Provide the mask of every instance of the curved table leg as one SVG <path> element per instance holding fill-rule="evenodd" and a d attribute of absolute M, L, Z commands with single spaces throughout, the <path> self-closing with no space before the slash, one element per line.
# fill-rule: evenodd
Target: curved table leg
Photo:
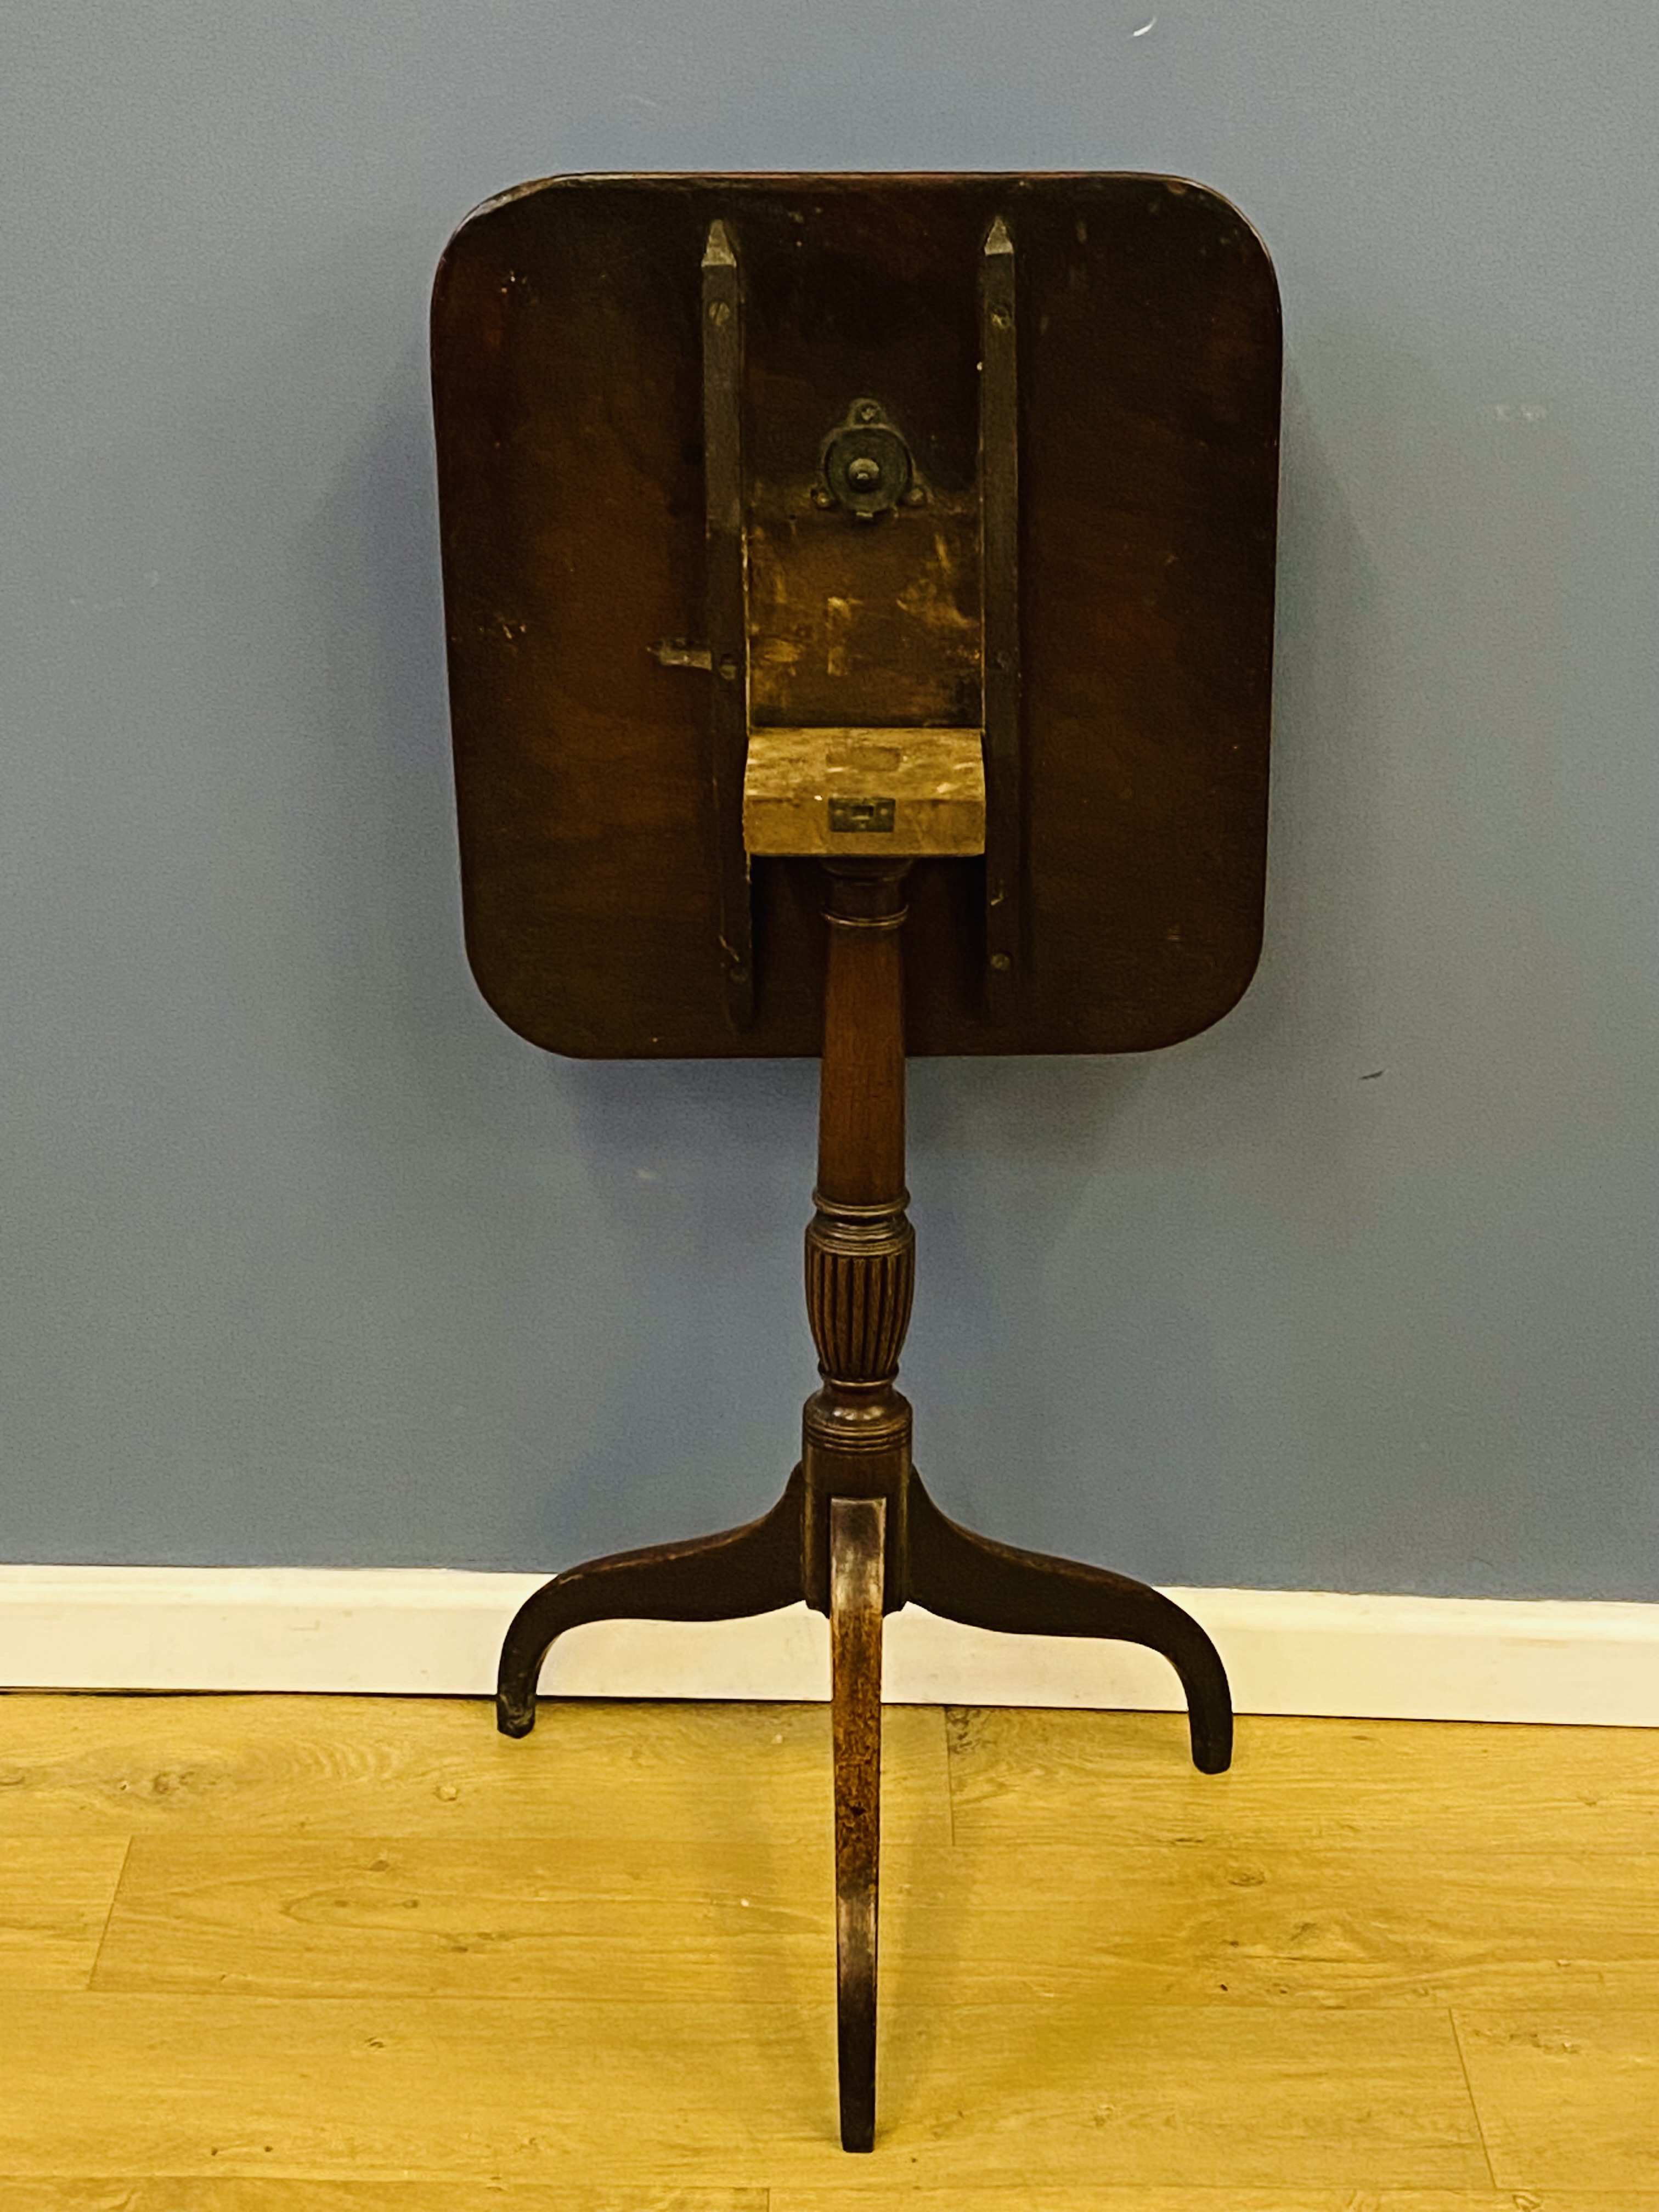
<path fill-rule="evenodd" d="M 838 2063 L 841 2136 L 844 2151 L 872 2151 L 875 2121 L 876 2018 L 881 1738 L 881 1678 L 885 1507 L 882 1498 L 836 1498 L 830 1504 L 830 1609 L 831 1646 L 836 1907 Z"/>
<path fill-rule="evenodd" d="M 1190 1615 L 1150 1586 L 1107 1571 L 1009 1547 L 970 1532 L 944 1516 L 912 1473 L 908 1504 L 908 1596 L 931 1612 L 967 1625 L 1012 1632 L 1087 1636 L 1136 1643 L 1158 1652 L 1174 1666 L 1188 1699 L 1192 1756 L 1200 1771 L 1216 1774 L 1230 1766 L 1232 1744 L 1232 1710 L 1226 1674 L 1211 1638 Z"/>
<path fill-rule="evenodd" d="M 601 1558 L 567 1570 L 532 1594 L 522 1605 L 507 1632 L 500 1656 L 496 1703 L 498 1729 L 507 1735 L 521 1738 L 533 1728 L 538 1680 L 543 1660 L 554 1640 L 567 1629 L 600 1620 L 720 1620 L 750 1616 L 793 1604 L 802 1597 L 803 1480 L 798 1468 L 779 1502 L 765 1515 L 745 1526 L 702 1538 Z"/>

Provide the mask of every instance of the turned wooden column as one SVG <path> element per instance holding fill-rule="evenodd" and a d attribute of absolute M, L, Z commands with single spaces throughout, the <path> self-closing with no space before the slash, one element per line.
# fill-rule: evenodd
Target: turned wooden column
<path fill-rule="evenodd" d="M 805 1297 L 823 1384 L 805 1407 L 802 1463 L 805 1481 L 804 1546 L 805 1595 L 815 1608 L 830 1610 L 829 1506 L 831 1498 L 878 1498 L 885 1500 L 884 1610 L 903 1604 L 913 1409 L 894 1386 L 913 1300 L 915 1242 L 905 1185 L 905 1066 L 901 937 L 906 862 L 849 861 L 826 864 L 828 939 L 816 1211 L 805 1237 Z"/>

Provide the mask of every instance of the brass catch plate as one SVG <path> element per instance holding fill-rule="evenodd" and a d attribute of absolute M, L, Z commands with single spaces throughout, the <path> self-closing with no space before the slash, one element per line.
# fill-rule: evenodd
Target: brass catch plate
<path fill-rule="evenodd" d="M 981 732 L 975 730 L 906 729 L 766 729 L 750 732 L 744 790 L 744 832 L 746 848 L 755 856 L 904 855 L 969 857 L 984 852 L 986 790 Z"/>
<path fill-rule="evenodd" d="M 860 834 L 878 834 L 890 837 L 896 830 L 896 801 L 890 798 L 830 798 L 827 802 L 829 830 L 832 843 L 836 838 Z"/>

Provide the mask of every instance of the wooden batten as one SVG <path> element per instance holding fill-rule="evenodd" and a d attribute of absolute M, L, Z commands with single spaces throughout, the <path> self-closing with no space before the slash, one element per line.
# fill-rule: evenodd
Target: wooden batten
<path fill-rule="evenodd" d="M 744 789 L 743 823 L 745 848 L 755 856 L 969 856 L 984 851 L 986 811 L 982 734 L 977 728 L 757 728 L 750 731 Z"/>

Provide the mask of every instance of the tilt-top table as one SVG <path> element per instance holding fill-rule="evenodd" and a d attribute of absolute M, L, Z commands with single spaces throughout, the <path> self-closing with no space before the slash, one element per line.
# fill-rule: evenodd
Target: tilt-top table
<path fill-rule="evenodd" d="M 912 1408 L 895 1387 L 915 1276 L 904 1162 L 905 1055 L 1141 1052 L 1193 1036 L 1237 1001 L 1259 956 L 1263 895 L 1280 377 L 1278 290 L 1261 241 L 1224 199 L 1179 179 L 1132 175 L 561 178 L 489 202 L 454 236 L 438 274 L 433 339 L 449 660 L 468 950 L 480 988 L 515 1031 L 554 1052 L 619 1057 L 821 1055 L 817 1178 L 806 1243 L 806 1302 L 822 1382 L 805 1406 L 801 1458 L 777 1504 L 746 1528 L 574 1566 L 521 1607 L 501 1652 L 497 1723 L 511 1736 L 532 1728 L 540 1663 L 560 1632 L 599 1619 L 719 1620 L 806 1602 L 830 1620 L 842 2142 L 873 2143 L 882 1618 L 908 1602 L 985 1629 L 1127 1639 L 1163 1653 L 1184 1686 L 1195 1763 L 1215 1773 L 1231 1756 L 1230 1690 L 1210 1638 L 1170 1599 L 1124 1576 L 989 1542 L 942 1514 L 911 1463 Z"/>

